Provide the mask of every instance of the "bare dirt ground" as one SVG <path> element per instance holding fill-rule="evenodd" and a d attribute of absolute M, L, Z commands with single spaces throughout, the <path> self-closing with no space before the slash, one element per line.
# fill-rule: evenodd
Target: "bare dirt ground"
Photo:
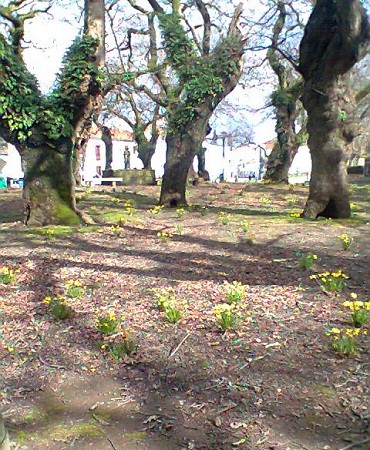
<path fill-rule="evenodd" d="M 96 218 L 100 225 L 78 229 L 51 227 L 40 230 L 25 229 L 21 224 L 21 200 L 19 191 L 0 191 L 0 267 L 19 269 L 17 279 L 11 284 L 0 284 L 0 405 L 15 448 L 34 450 L 92 449 L 97 450 L 155 450 L 160 449 L 231 450 L 235 448 L 255 450 L 336 450 L 368 448 L 367 371 L 369 362 L 367 336 L 361 334 L 358 354 L 350 359 L 335 353 L 325 332 L 333 327 L 344 329 L 351 326 L 350 314 L 341 304 L 354 292 L 362 301 L 369 300 L 368 248 L 369 242 L 367 207 L 369 186 L 354 180 L 352 196 L 354 217 L 340 221 L 322 220 L 312 222 L 294 217 L 303 207 L 308 192 L 305 186 L 281 187 L 252 184 L 208 184 L 189 188 L 190 207 L 184 211 L 154 210 L 160 187 L 100 188 L 78 192 L 80 207 Z M 134 354 L 115 359 L 109 351 L 96 327 L 96 316 L 113 312 L 122 320 L 122 332 L 129 330 L 138 346 Z M 216 322 L 213 307 L 225 301 L 225 282 L 239 281 L 245 286 L 246 296 L 238 306 L 241 319 L 235 328 L 222 333 Z M 65 293 L 65 282 L 79 279 L 86 288 L 84 296 L 70 301 L 75 314 L 70 319 L 56 321 L 43 298 Z M 186 313 L 178 323 L 170 324 L 156 304 L 154 289 L 172 289 Z M 347 285 L 340 295 L 325 294 L 310 274 L 339 270 L 348 275 Z M 318 255 L 312 268 L 305 271 L 299 268 L 297 252 Z M 350 249 L 344 251 L 339 236 L 346 233 L 352 241 Z"/>

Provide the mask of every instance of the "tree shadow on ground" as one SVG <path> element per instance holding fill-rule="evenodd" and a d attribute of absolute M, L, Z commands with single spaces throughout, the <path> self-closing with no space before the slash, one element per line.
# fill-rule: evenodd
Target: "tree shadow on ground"
<path fill-rule="evenodd" d="M 178 280 L 216 280 L 220 278 L 218 273 L 222 272 L 226 274 L 227 279 L 236 279 L 244 284 L 253 285 L 266 285 L 281 284 L 280 280 L 284 280 L 284 285 L 313 285 L 307 277 L 302 278 L 302 272 L 293 268 L 297 265 L 296 258 L 297 247 L 293 245 L 290 258 L 286 259 L 289 249 L 283 239 L 294 233 L 282 233 L 262 245 L 253 243 L 234 243 L 187 235 L 173 237 L 173 242 L 192 246 L 189 251 L 176 250 L 168 243 L 162 244 L 157 241 L 157 230 L 148 229 L 126 225 L 121 228 L 130 234 L 131 239 L 140 239 L 142 235 L 145 239 L 152 238 L 154 243 L 153 248 L 127 248 L 116 236 L 113 243 L 92 242 L 83 234 L 61 236 L 54 240 L 45 240 L 41 245 L 52 250 L 56 253 L 67 251 L 73 247 L 75 258 L 58 263 L 58 258 L 53 258 L 48 255 L 46 259 L 49 266 L 58 265 L 73 266 L 88 270 L 112 271 L 126 277 L 132 275 L 151 277 L 160 277 Z M 102 255 L 113 255 L 118 258 L 143 258 L 151 262 L 140 269 L 123 265 L 118 261 L 114 265 L 102 263 Z M 23 245 L 29 248 L 37 249 L 40 245 L 39 241 L 34 242 L 21 231 L 11 231 L 12 235 L 16 237 L 13 242 L 7 241 L 3 245 L 7 247 Z M 345 270 L 354 263 L 358 266 L 361 262 L 348 255 L 343 255 L 341 259 L 342 268 Z M 318 248 L 316 252 L 319 259 L 325 262 L 329 258 L 325 250 L 321 252 Z M 13 258 L 14 262 L 22 263 L 22 258 Z M 250 270 L 250 265 L 258 267 L 258 271 Z M 93 257 L 95 252 L 99 256 L 95 262 Z M 262 278 L 260 274 L 269 274 L 268 278 Z M 78 258 L 80 252 L 84 257 Z M 203 261 L 200 267 L 198 260 Z"/>

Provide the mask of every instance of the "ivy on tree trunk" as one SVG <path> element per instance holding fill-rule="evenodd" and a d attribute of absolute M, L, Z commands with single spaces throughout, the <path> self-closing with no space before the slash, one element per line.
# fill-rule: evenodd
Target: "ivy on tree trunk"
<path fill-rule="evenodd" d="M 221 38 L 214 48 L 210 51 L 210 21 L 205 2 L 198 1 L 197 4 L 205 22 L 205 30 L 202 49 L 203 53 L 197 53 L 195 47 L 183 28 L 178 10 L 174 6 L 172 14 L 165 14 L 160 10 L 158 16 L 167 58 L 172 68 L 177 74 L 178 84 L 171 89 L 172 95 L 168 95 L 167 111 L 166 115 L 168 126 L 167 135 L 167 152 L 159 204 L 172 207 L 186 205 L 186 186 L 189 169 L 207 133 L 209 119 L 216 107 L 236 86 L 242 74 L 242 59 L 245 41 L 238 28 L 238 23 L 242 10 L 242 6 L 237 7 L 231 20 L 227 34 Z"/>
<path fill-rule="evenodd" d="M 20 40 L 14 40 L 17 26 L 23 27 L 30 15 L 18 13 L 20 4 L 28 2 L 20 0 L 10 2 L 9 7 L 15 8 L 12 14 L 17 20 L 10 23 L 10 41 L 0 34 L 0 134 L 10 143 L 16 146 L 20 153 L 25 172 L 24 199 L 25 208 L 24 215 L 26 224 L 33 225 L 62 224 L 75 224 L 81 222 L 83 215 L 76 209 L 72 160 L 74 155 L 79 133 L 88 124 L 99 99 L 103 77 L 101 69 L 104 62 L 104 0 L 85 0 L 85 27 L 83 37 L 76 40 L 67 53 L 64 59 L 64 66 L 57 80 L 56 88 L 48 95 L 42 96 L 38 89 L 37 82 L 27 69 L 20 50 Z M 4 10 L 0 7 L 0 15 L 7 21 Z"/>
<path fill-rule="evenodd" d="M 288 183 L 288 173 L 295 156 L 302 141 L 305 131 L 305 123 L 301 128 L 300 132 L 296 132 L 296 121 L 303 108 L 299 100 L 302 93 L 302 84 L 295 73 L 291 63 L 286 60 L 282 60 L 282 57 L 278 50 L 281 37 L 288 15 L 286 11 L 286 5 L 284 1 L 277 2 L 277 9 L 278 15 L 273 28 L 272 39 L 272 43 L 267 53 L 267 59 L 278 80 L 278 86 L 271 96 L 271 104 L 274 108 L 276 117 L 276 128 L 277 140 L 267 160 L 264 180 L 268 182 L 279 183 Z"/>

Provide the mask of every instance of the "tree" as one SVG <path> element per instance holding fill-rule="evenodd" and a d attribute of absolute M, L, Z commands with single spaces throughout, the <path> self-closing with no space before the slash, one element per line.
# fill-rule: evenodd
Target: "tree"
<path fill-rule="evenodd" d="M 222 9 L 218 1 L 210 3 L 199 0 L 192 2 L 174 0 L 170 2 L 151 0 L 147 0 L 152 10 L 147 10 L 133 0 L 128 0 L 132 7 L 147 19 L 148 26 L 146 30 L 136 28 L 129 30 L 132 36 L 135 32 L 141 36 L 147 34 L 148 56 L 147 73 L 151 73 L 155 89 L 150 89 L 147 85 L 139 84 L 137 74 L 131 73 L 131 86 L 135 85 L 135 90 L 143 92 L 165 111 L 167 150 L 165 168 L 160 197 L 160 204 L 168 206 L 186 205 L 185 193 L 188 173 L 194 158 L 204 139 L 209 119 L 217 105 L 234 89 L 242 74 L 242 58 L 246 41 L 239 30 L 238 25 L 242 10 L 241 4 L 236 9 L 231 2 L 222 2 Z M 216 24 L 223 21 L 223 30 Z M 158 27 L 161 32 L 161 40 L 157 35 Z M 225 12 L 221 21 L 222 11 L 229 12 L 229 17 Z"/>
<path fill-rule="evenodd" d="M 138 157 L 142 161 L 144 169 L 152 169 L 151 163 L 152 159 L 155 152 L 160 132 L 159 126 L 159 122 L 162 117 L 159 105 L 150 100 L 145 94 L 138 95 L 126 87 L 122 86 L 118 86 L 105 98 L 105 108 L 108 114 L 119 118 L 126 122 L 132 130 L 134 139 L 137 144 Z"/>
<path fill-rule="evenodd" d="M 151 161 L 155 151 L 160 132 L 159 123 L 162 117 L 159 104 L 136 86 L 138 80 L 151 91 L 155 91 L 159 94 L 165 96 L 160 84 L 155 82 L 155 77 L 151 76 L 151 67 L 158 65 L 158 53 L 156 47 L 156 30 L 153 16 L 145 15 L 141 28 L 130 26 L 126 29 L 122 24 L 126 22 L 126 5 L 122 6 L 118 1 L 114 1 L 107 7 L 107 16 L 110 27 L 111 41 L 107 51 L 113 56 L 107 61 L 108 73 L 112 86 L 104 99 L 104 118 L 114 116 L 126 122 L 132 130 L 134 139 L 137 144 L 138 157 L 142 161 L 144 169 L 151 169 Z M 145 37 L 149 37 L 149 59 L 146 54 Z M 141 36 L 140 42 L 135 45 L 133 35 Z"/>
<path fill-rule="evenodd" d="M 235 10 L 226 34 L 220 37 L 216 45 L 211 51 L 211 33 L 212 25 L 208 5 L 200 0 L 195 2 L 202 19 L 202 26 L 203 30 L 201 44 L 188 34 L 180 15 L 180 1 L 172 1 L 172 10 L 169 14 L 165 14 L 162 8 L 158 8 L 156 1 L 150 1 L 154 10 L 157 14 L 162 32 L 163 42 L 167 57 L 172 69 L 175 73 L 178 81 L 168 99 L 167 112 L 168 127 L 166 140 L 167 144 L 167 151 L 160 197 L 160 204 L 175 207 L 179 205 L 186 205 L 185 191 L 188 171 L 198 150 L 206 135 L 207 126 L 210 118 L 215 108 L 236 86 L 242 74 L 242 59 L 245 41 L 238 27 L 238 23 L 242 10 L 241 4 Z"/>
<path fill-rule="evenodd" d="M 307 129 L 309 134 L 308 143 L 312 159 L 312 171 L 309 194 L 302 216 L 313 219 L 322 216 L 330 218 L 350 218 L 350 208 L 347 175 L 347 162 L 350 151 L 350 144 L 355 137 L 354 128 L 355 119 L 352 108 L 348 107 L 346 85 L 348 74 L 353 66 L 364 57 L 370 39 L 369 22 L 365 10 L 359 0 L 317 0 L 306 27 L 300 46 L 299 70 L 304 79 L 303 96 L 303 103 L 308 115 Z"/>
<path fill-rule="evenodd" d="M 288 183 L 288 173 L 294 158 L 300 145 L 305 141 L 306 136 L 305 117 L 301 122 L 300 131 L 296 131 L 297 119 L 302 117 L 303 108 L 300 100 L 303 84 L 300 76 L 296 69 L 296 65 L 292 56 L 282 56 L 279 48 L 282 43 L 286 41 L 287 36 L 283 36 L 283 32 L 289 17 L 286 1 L 278 1 L 276 6 L 278 14 L 272 32 L 272 42 L 270 47 L 267 52 L 267 59 L 278 80 L 278 86 L 274 91 L 270 98 L 276 117 L 276 126 L 277 140 L 268 158 L 264 178 L 265 181 L 277 183 Z M 293 29 L 301 25 L 298 19 L 294 23 L 289 25 L 287 33 L 291 33 Z M 299 18 L 299 14 L 295 11 L 297 17 Z"/>
<path fill-rule="evenodd" d="M 363 59 L 356 67 L 353 74 L 351 74 L 350 83 L 349 87 L 351 90 L 353 98 L 353 106 L 356 110 L 358 116 L 360 120 L 356 124 L 356 131 L 359 131 L 358 134 L 352 142 L 352 148 L 350 158 L 349 165 L 358 165 L 360 157 L 365 157 L 370 151 L 370 122 L 368 119 L 370 115 L 370 105 L 369 101 L 370 91 L 370 84 L 368 76 L 369 58 L 369 54 L 368 57 Z M 357 129 L 359 125 L 359 130 Z"/>
<path fill-rule="evenodd" d="M 100 98 L 101 87 L 103 79 L 104 51 L 104 0 L 86 0 L 84 5 L 85 21 L 83 35 L 75 41 L 66 54 L 63 68 L 58 76 L 56 86 L 49 95 L 41 95 L 35 77 L 28 71 L 22 56 L 22 49 L 25 22 L 40 12 L 35 7 L 36 2 L 25 0 L 14 0 L 0 7 L 0 16 L 9 27 L 8 35 L 0 34 L 0 134 L 10 143 L 16 146 L 20 153 L 25 173 L 25 185 L 23 194 L 25 202 L 25 223 L 31 225 L 62 224 L 76 224 L 81 222 L 82 214 L 76 209 L 72 160 L 78 138 L 89 125 Z"/>

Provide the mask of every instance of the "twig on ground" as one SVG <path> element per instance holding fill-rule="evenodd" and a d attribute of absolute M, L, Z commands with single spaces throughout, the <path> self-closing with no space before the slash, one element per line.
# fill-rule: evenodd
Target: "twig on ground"
<path fill-rule="evenodd" d="M 367 438 L 361 441 L 352 442 L 352 443 L 338 450 L 347 450 L 352 448 L 358 445 L 361 445 L 366 443 L 370 441 L 370 438 Z"/>
<path fill-rule="evenodd" d="M 107 435 L 108 434 L 105 434 L 106 438 L 111 445 L 114 450 L 118 450 L 117 448 L 112 441 Z"/>
<path fill-rule="evenodd" d="M 38 358 L 41 363 L 49 367 L 57 369 L 61 369 L 65 370 L 67 369 L 63 366 L 57 365 L 58 364 L 53 364 L 49 363 L 43 359 L 39 354 L 38 357 Z"/>
<path fill-rule="evenodd" d="M 321 403 L 318 403 L 318 407 L 319 405 L 325 413 L 329 415 L 329 416 L 333 418 L 334 416 L 326 407 L 326 406 Z"/>
<path fill-rule="evenodd" d="M 188 338 L 190 335 L 190 333 L 187 333 L 186 335 L 175 348 L 176 349 L 171 350 L 168 359 L 169 357 L 169 359 L 175 355 L 182 345 Z"/>

